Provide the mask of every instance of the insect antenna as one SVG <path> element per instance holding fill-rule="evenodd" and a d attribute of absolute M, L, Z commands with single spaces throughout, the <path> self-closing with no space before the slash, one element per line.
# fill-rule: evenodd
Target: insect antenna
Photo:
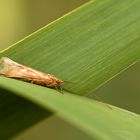
<path fill-rule="evenodd" d="M 107 107 L 112 110 L 112 107 L 110 106 L 98 96 L 94 93 L 91 94 L 98 100 L 98 101 L 102 103 Z"/>
<path fill-rule="evenodd" d="M 64 82 L 72 84 L 75 84 L 75 82 L 64 80 L 63 79 Z"/>

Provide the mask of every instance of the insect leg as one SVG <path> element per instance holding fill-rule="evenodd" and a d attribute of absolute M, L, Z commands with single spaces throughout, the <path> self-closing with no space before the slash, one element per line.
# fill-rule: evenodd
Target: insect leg
<path fill-rule="evenodd" d="M 57 85 L 54 86 L 57 91 L 63 94 L 64 94 L 62 89 L 61 86 L 55 86 Z"/>

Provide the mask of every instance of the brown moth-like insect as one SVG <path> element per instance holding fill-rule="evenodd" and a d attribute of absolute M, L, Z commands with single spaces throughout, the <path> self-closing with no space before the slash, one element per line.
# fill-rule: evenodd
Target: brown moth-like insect
<path fill-rule="evenodd" d="M 54 88 L 58 90 L 62 91 L 61 87 L 60 85 L 65 82 L 64 81 L 59 79 L 54 76 L 47 73 L 44 73 L 39 71 L 23 65 L 17 63 L 10 59 L 6 57 L 2 57 L 0 60 L 0 75 L 4 75 L 3 76 L 12 78 L 21 79 L 21 80 L 29 82 L 35 84 L 48 87 L 50 88 Z"/>
<path fill-rule="evenodd" d="M 65 82 L 72 83 L 72 82 L 61 80 L 52 75 L 48 74 L 49 73 L 44 73 L 34 69 L 26 66 L 24 65 L 22 65 L 6 57 L 1 57 L 0 60 L 0 75 L 2 75 L 6 77 L 14 78 L 18 79 L 35 84 L 51 88 L 53 88 L 61 92 L 62 94 L 62 91 L 61 84 Z M 111 109 L 113 109 L 110 106 L 103 101 L 95 94 L 93 94 L 97 100 L 102 102 L 103 103 Z"/>

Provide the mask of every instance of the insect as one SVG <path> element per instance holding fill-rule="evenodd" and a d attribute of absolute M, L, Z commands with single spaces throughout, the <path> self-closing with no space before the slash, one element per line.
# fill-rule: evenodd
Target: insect
<path fill-rule="evenodd" d="M 54 89 L 62 91 L 61 84 L 65 82 L 64 81 L 59 79 L 54 76 L 47 73 L 44 73 L 34 69 L 20 64 L 12 60 L 7 57 L 3 57 L 1 58 L 0 59 L 0 75 L 2 75 L 6 77 L 14 78 L 18 79 L 35 84 L 51 88 L 55 88 Z"/>
<path fill-rule="evenodd" d="M 52 75 L 48 74 L 49 73 L 44 73 L 34 69 L 18 63 L 12 60 L 7 57 L 1 57 L 0 60 L 0 75 L 2 75 L 6 77 L 14 78 L 18 79 L 35 84 L 51 88 L 53 88 L 61 92 L 62 94 L 62 91 L 61 84 L 65 82 L 72 83 L 72 82 L 61 80 Z M 95 98 L 99 101 L 105 104 L 111 109 L 111 107 L 110 107 L 96 95 L 94 93 Z"/>

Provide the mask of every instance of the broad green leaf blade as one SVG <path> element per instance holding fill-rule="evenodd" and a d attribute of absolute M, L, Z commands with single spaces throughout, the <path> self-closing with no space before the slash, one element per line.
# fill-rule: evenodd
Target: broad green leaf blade
<path fill-rule="evenodd" d="M 101 103 L 92 100 L 87 98 L 67 93 L 63 94 L 58 94 L 57 91 L 39 86 L 34 85 L 12 79 L 9 78 L 9 79 L 2 77 L 0 79 L 0 86 L 14 92 L 18 95 L 23 97 L 33 102 L 46 109 L 49 109 L 54 111 L 59 116 L 73 124 L 86 133 L 93 137 L 97 139 L 108 140 L 120 140 L 129 139 L 131 136 L 131 139 L 136 139 L 140 138 L 140 132 L 139 134 L 140 127 L 139 122 L 140 124 L 140 116 L 136 114 L 114 107 L 113 108 L 112 110 L 108 108 Z M 9 84 L 13 82 L 13 85 Z"/>
<path fill-rule="evenodd" d="M 98 0 L 96 1 L 92 1 L 75 11 L 60 19 L 46 27 L 33 34 L 15 45 L 7 50 L 1 53 L 1 56 L 7 56 L 19 62 L 49 73 L 51 73 L 62 79 L 70 81 L 76 84 L 65 84 L 64 89 L 69 91 L 73 93 L 84 95 L 92 91 L 121 71 L 125 69 L 130 65 L 135 62 L 140 58 L 140 46 L 139 48 L 140 40 L 140 13 L 140 0 L 129 0 L 125 1 L 119 0 L 117 2 L 112 0 Z"/>
<path fill-rule="evenodd" d="M 52 113 L 49 111 L 47 111 L 28 101 L 22 98 L 11 93 L 10 91 L 8 92 L 4 90 L 0 89 L 0 140 L 6 140 L 18 133 L 22 131 L 24 131 L 24 129 L 29 127 L 30 126 L 31 126 L 37 122 L 40 121 L 46 117 L 49 117 Z"/>

